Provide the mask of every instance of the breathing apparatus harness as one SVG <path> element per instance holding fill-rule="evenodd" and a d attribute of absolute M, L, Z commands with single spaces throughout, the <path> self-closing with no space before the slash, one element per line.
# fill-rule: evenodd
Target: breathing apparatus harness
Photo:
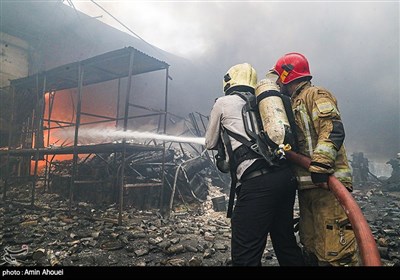
<path fill-rule="evenodd" d="M 218 147 L 218 152 L 216 156 L 217 167 L 220 171 L 225 173 L 230 172 L 231 178 L 231 185 L 227 213 L 227 217 L 230 218 L 232 214 L 237 182 L 238 182 L 236 172 L 238 165 L 247 159 L 264 159 L 268 168 L 275 168 L 280 166 L 285 159 L 285 151 L 292 149 L 292 145 L 297 151 L 297 145 L 294 139 L 293 131 L 291 131 L 290 139 L 293 140 L 290 144 L 277 144 L 273 142 L 264 130 L 260 129 L 262 126 L 260 118 L 258 104 L 259 98 L 256 98 L 254 94 L 250 92 L 233 91 L 228 95 L 237 95 L 245 101 L 242 111 L 242 115 L 246 134 L 249 136 L 250 140 L 223 127 L 222 128 L 222 135 L 223 143 L 219 140 Z M 288 117 L 291 127 L 294 127 L 294 118 L 290 103 L 290 99 L 287 97 L 285 102 L 285 96 L 279 96 L 282 98 L 286 113 Z M 234 152 L 232 148 L 229 136 L 242 143 Z M 225 149 L 223 144 L 224 142 L 229 158 L 229 162 L 226 161 Z"/>

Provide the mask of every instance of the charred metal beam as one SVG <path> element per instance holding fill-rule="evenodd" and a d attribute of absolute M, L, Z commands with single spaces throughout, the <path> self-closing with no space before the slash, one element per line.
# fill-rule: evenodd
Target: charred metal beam
<path fill-rule="evenodd" d="M 82 154 L 106 152 L 122 152 L 123 147 L 122 143 L 102 143 L 104 144 L 88 145 L 80 145 L 76 147 L 77 154 Z M 73 154 L 74 148 L 75 147 L 71 146 L 66 147 L 38 148 L 39 156 L 44 155 L 54 155 L 69 154 Z M 0 157 L 9 155 L 12 156 L 34 156 L 36 151 L 35 149 L 13 149 L 8 150 L 0 150 Z M 149 146 L 134 144 L 126 143 L 126 151 L 130 152 L 130 153 L 134 152 L 153 151 L 159 151 L 163 149 L 161 146 Z"/>
<path fill-rule="evenodd" d="M 165 216 L 163 215 L 169 216 L 170 212 L 168 208 L 166 206 L 164 201 L 165 189 L 165 184 L 166 180 L 165 175 L 165 158 L 166 150 L 165 141 L 163 141 L 163 158 L 161 172 L 162 179 L 162 183 L 160 199 L 160 211 L 163 216 Z M 169 76 L 169 67 L 166 67 L 165 91 L 165 98 L 164 109 L 165 113 L 164 118 L 164 122 L 163 133 L 166 134 L 167 122 L 168 102 L 168 81 L 170 77 Z"/>
<path fill-rule="evenodd" d="M 148 183 L 144 183 L 128 184 L 124 184 L 124 188 L 134 188 L 149 187 L 158 186 L 162 186 L 162 183 L 158 182 L 150 182 Z"/>
<path fill-rule="evenodd" d="M 195 135 L 199 137 L 201 136 L 200 130 L 197 123 L 196 119 L 194 115 L 194 113 L 190 113 L 189 116 L 191 120 L 191 122 L 195 131 Z"/>
<path fill-rule="evenodd" d="M 123 130 L 127 131 L 129 112 L 129 104 L 130 100 L 131 88 L 133 69 L 134 60 L 135 56 L 135 52 L 131 51 L 129 55 L 130 58 L 129 63 L 128 77 L 126 93 L 125 100 L 124 117 Z M 123 138 L 122 145 L 122 156 L 121 173 L 119 191 L 119 203 L 118 224 L 122 225 L 123 198 L 124 175 L 126 158 L 126 138 Z"/>
<path fill-rule="evenodd" d="M 78 141 L 79 131 L 81 116 L 81 110 L 83 90 L 84 68 L 80 62 L 78 65 L 77 73 L 78 71 L 78 96 L 76 113 L 75 118 L 75 132 L 74 136 L 73 155 L 72 175 L 71 177 L 69 193 L 69 214 L 71 215 L 73 196 L 73 189 L 75 178 L 77 173 L 78 151 L 77 153 Z"/>
<path fill-rule="evenodd" d="M 94 117 L 100 118 L 107 119 L 111 121 L 115 121 L 115 118 L 102 115 L 95 114 L 89 113 L 81 112 L 81 115 L 84 115 Z"/>

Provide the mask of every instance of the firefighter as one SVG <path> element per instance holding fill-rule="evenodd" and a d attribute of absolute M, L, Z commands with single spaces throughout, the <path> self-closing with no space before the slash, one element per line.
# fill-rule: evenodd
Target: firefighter
<path fill-rule="evenodd" d="M 353 191 L 352 176 L 344 145 L 345 133 L 336 99 L 327 89 L 318 86 L 314 86 L 311 82 L 312 76 L 310 72 L 308 61 L 305 56 L 299 53 L 288 53 L 278 59 L 273 69 L 279 77 L 277 82 L 281 89 L 281 93 L 291 97 L 292 108 L 295 118 L 299 152 L 311 158 L 311 164 L 308 170 L 300 167 L 296 168 L 299 185 L 299 190 L 298 194 L 299 200 L 300 216 L 299 233 L 305 256 L 308 256 L 309 265 L 333 266 L 358 265 L 356 239 L 346 214 L 327 185 L 329 175 L 333 174 L 346 187 L 349 192 Z"/>
<path fill-rule="evenodd" d="M 260 266 L 262 256 L 266 246 L 268 233 L 270 235 L 275 253 L 281 266 L 300 266 L 304 264 L 300 248 L 297 244 L 293 229 L 293 209 L 297 184 L 294 174 L 287 164 L 275 168 L 267 166 L 267 160 L 237 139 L 251 140 L 247 133 L 243 119 L 242 110 L 246 102 L 239 94 L 247 92 L 254 94 L 257 81 L 257 75 L 255 70 L 248 62 L 232 66 L 224 77 L 224 96 L 217 99 L 212 109 L 205 137 L 205 142 L 207 149 L 217 149 L 218 143 L 223 143 L 229 162 L 232 182 L 231 191 L 236 192 L 237 198 L 231 219 L 232 236 L 231 241 L 232 266 Z M 277 89 L 276 82 L 276 74 L 273 83 Z M 234 133 L 228 135 L 226 131 Z"/>

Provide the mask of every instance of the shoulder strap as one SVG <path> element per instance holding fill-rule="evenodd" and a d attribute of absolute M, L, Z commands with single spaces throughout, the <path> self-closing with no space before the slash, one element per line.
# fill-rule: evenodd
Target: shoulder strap
<path fill-rule="evenodd" d="M 248 140 L 244 137 L 241 135 L 235 133 L 225 128 L 226 133 L 233 138 L 238 141 L 242 143 L 248 147 L 251 148 L 254 143 L 254 142 Z"/>
<path fill-rule="evenodd" d="M 292 149 L 293 151 L 298 152 L 298 147 L 296 127 L 295 119 L 292 108 L 291 103 L 290 97 L 283 95 L 281 95 L 282 100 L 284 105 L 285 111 L 288 118 L 289 123 L 291 128 L 292 140 L 291 138 Z"/>
<path fill-rule="evenodd" d="M 231 164 L 230 164 L 230 168 L 231 182 L 230 192 L 228 204 L 227 214 L 227 218 L 231 218 L 232 214 L 236 188 L 237 181 L 236 168 L 236 164 Z M 230 140 L 227 131 L 223 126 L 222 128 L 222 136 L 227 149 L 227 151 L 230 161 L 230 163 L 232 162 L 233 163 L 233 152 Z"/>
<path fill-rule="evenodd" d="M 245 145 L 249 148 L 254 152 L 262 156 L 266 161 L 269 166 L 275 166 L 278 164 L 273 162 L 275 157 L 273 151 L 277 146 L 260 127 L 260 119 L 255 95 L 248 92 L 235 92 L 231 93 L 234 94 L 246 101 L 242 109 L 242 115 L 244 122 L 245 129 L 247 134 L 251 140 L 249 141 L 244 137 L 227 130 L 227 134 Z"/>
<path fill-rule="evenodd" d="M 246 133 L 253 141 L 255 143 L 257 138 L 257 134 L 258 134 L 260 130 L 259 123 L 258 107 L 256 101 L 256 96 L 248 92 L 235 92 L 235 94 L 239 96 L 241 98 L 246 102 L 242 108 L 242 116 L 244 123 Z"/>
<path fill-rule="evenodd" d="M 278 165 L 271 160 L 274 158 L 270 151 L 270 149 L 268 145 L 272 145 L 268 143 L 274 143 L 269 138 L 264 132 L 260 132 L 260 134 L 256 135 L 256 139 L 254 141 L 250 141 L 246 139 L 246 138 L 231 131 L 226 129 L 227 133 L 227 134 L 242 143 L 246 146 L 251 150 L 264 158 L 269 166 L 274 166 Z"/>
<path fill-rule="evenodd" d="M 233 96 L 233 94 L 237 95 L 245 101 L 248 102 L 246 101 L 250 100 L 250 97 L 253 96 L 255 96 L 248 92 L 242 92 L 236 91 L 232 93 Z"/>

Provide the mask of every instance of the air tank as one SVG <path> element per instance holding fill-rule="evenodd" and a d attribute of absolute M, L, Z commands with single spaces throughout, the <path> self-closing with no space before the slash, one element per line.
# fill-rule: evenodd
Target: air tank
<path fill-rule="evenodd" d="M 286 114 L 285 108 L 279 92 L 275 90 L 271 90 L 270 82 L 265 79 L 259 80 L 259 82 L 255 90 L 259 111 L 260 116 L 264 131 L 271 140 L 277 145 L 284 144 L 285 140 L 286 135 L 290 129 L 290 124 L 288 118 Z"/>

